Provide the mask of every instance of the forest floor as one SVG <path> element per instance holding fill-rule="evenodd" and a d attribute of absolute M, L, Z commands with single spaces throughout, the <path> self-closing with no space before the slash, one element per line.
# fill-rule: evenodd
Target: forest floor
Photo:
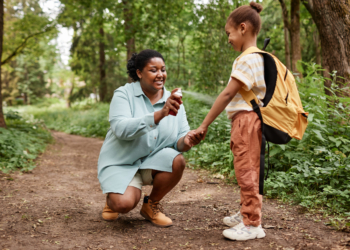
<path fill-rule="evenodd" d="M 56 132 L 52 132 L 56 142 L 48 146 L 47 151 L 38 158 L 36 168 L 30 173 L 0 174 L 0 249 L 151 249 L 269 249 L 350 249 L 350 234 L 337 231 L 326 225 L 320 215 L 307 214 L 300 207 L 283 204 L 275 200 L 264 199 L 263 212 L 263 226 L 267 234 L 266 238 L 240 242 L 226 240 L 222 235 L 222 231 L 227 228 L 222 222 L 223 217 L 239 210 L 239 186 L 225 184 L 224 180 L 212 178 L 206 171 L 186 169 L 182 180 L 162 201 L 166 214 L 173 219 L 174 225 L 169 228 L 160 228 L 153 226 L 139 214 L 141 203 L 130 213 L 121 215 L 117 221 L 107 222 L 102 220 L 101 213 L 105 203 L 105 196 L 101 192 L 97 178 L 97 160 L 103 141 L 99 139 L 88 138 Z M 149 193 L 152 187 L 143 187 L 143 193 Z"/>

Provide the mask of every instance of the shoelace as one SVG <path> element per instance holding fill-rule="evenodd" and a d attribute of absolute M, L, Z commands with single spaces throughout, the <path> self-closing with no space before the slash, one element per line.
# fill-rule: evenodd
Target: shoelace
<path fill-rule="evenodd" d="M 150 209 L 151 208 L 154 214 L 155 215 L 160 212 L 163 212 L 163 208 L 161 204 L 160 205 L 159 201 L 154 201 L 156 202 L 152 202 L 150 205 Z"/>

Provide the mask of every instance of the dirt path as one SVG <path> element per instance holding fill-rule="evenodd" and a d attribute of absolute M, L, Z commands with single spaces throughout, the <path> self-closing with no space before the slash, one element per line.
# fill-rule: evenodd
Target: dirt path
<path fill-rule="evenodd" d="M 350 239 L 348 234 L 332 230 L 321 222 L 315 222 L 315 216 L 300 214 L 297 208 L 279 204 L 275 201 L 269 200 L 265 201 L 263 209 L 263 224 L 266 228 L 267 238 L 243 242 L 227 241 L 222 235 L 222 230 L 228 228 L 222 224 L 222 219 L 229 211 L 234 213 L 238 208 L 239 190 L 237 186 L 226 185 L 220 180 L 208 178 L 205 171 L 186 170 L 183 178 L 177 187 L 164 199 L 163 204 L 166 212 L 174 221 L 174 226 L 164 229 L 154 227 L 139 215 L 141 203 L 132 212 L 120 216 L 119 220 L 114 222 L 106 222 L 101 219 L 101 212 L 106 198 L 100 191 L 96 170 L 98 156 L 102 141 L 98 139 L 86 138 L 54 132 L 56 143 L 49 146 L 47 150 L 38 160 L 38 167 L 28 174 L 0 175 L 0 249 L 193 249 L 320 249 L 347 249 Z M 149 192 L 150 187 L 145 187 L 143 192 Z M 207 182 L 216 182 L 219 184 L 211 184 Z"/>

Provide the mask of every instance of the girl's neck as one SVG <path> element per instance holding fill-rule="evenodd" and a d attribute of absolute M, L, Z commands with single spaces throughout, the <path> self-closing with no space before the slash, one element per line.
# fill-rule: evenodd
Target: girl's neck
<path fill-rule="evenodd" d="M 257 47 L 257 41 L 256 36 L 254 39 L 250 39 L 243 44 L 242 47 L 241 51 L 243 52 L 247 49 L 254 46 L 255 47 Z"/>

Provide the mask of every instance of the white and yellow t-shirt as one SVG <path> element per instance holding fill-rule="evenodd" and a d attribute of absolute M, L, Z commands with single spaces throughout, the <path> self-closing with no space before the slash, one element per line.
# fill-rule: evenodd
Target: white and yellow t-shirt
<path fill-rule="evenodd" d="M 247 91 L 252 90 L 260 101 L 258 106 L 263 106 L 262 100 L 264 99 L 266 92 L 266 86 L 264 78 L 264 61 L 263 56 L 257 53 L 249 54 L 241 58 L 237 57 L 233 64 L 231 76 L 229 82 L 233 78 L 240 80 L 244 84 L 243 89 Z M 240 111 L 252 111 L 253 109 L 246 102 L 238 92 L 226 108 L 227 116 L 230 120 L 236 114 Z"/>

